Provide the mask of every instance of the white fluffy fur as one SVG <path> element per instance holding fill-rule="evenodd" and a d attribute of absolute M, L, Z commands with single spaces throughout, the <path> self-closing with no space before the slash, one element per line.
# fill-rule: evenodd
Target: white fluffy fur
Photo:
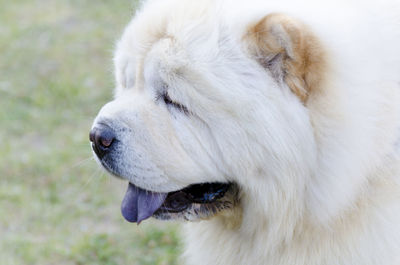
<path fill-rule="evenodd" d="M 198 182 L 233 181 L 241 187 L 241 203 L 234 215 L 220 215 L 206 221 L 186 224 L 186 244 L 185 260 L 188 264 L 215 265 L 241 264 L 310 265 L 400 264 L 400 165 L 399 161 L 400 123 L 400 7 L 399 1 L 290 0 L 268 1 L 246 0 L 154 0 L 146 3 L 126 29 L 118 45 L 115 58 L 117 86 L 115 100 L 102 109 L 96 121 L 106 118 L 121 123 L 135 133 L 125 137 L 126 147 L 121 153 L 128 179 L 140 187 L 156 191 L 172 191 Z M 309 27 L 327 52 L 326 82 L 317 91 L 311 92 L 305 105 L 285 85 L 278 82 L 248 54 L 243 38 L 250 26 L 269 14 L 277 12 L 297 18 Z M 167 88 L 171 98 L 187 107 L 192 114 L 188 115 L 157 102 L 157 92 Z"/>

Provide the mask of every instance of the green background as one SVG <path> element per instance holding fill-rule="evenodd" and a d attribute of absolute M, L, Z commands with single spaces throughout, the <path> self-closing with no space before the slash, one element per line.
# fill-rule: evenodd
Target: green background
<path fill-rule="evenodd" d="M 92 158 L 88 135 L 93 119 L 102 105 L 112 98 L 113 80 L 113 70 L 112 59 L 115 42 L 134 13 L 137 4 L 132 0 L 110 1 L 105 0 L 0 0 L 0 265 L 18 264 L 177 264 L 181 248 L 177 224 L 147 221 L 139 226 L 125 222 L 120 213 L 120 204 L 127 184 L 104 173 Z"/>

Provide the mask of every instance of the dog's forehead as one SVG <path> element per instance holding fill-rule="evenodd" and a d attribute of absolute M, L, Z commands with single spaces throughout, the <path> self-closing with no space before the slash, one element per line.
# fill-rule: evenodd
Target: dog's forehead
<path fill-rule="evenodd" d="M 188 8 L 179 7 L 170 12 L 165 12 L 161 11 L 164 7 L 160 1 L 156 1 L 157 7 L 146 6 L 136 16 L 126 28 L 123 35 L 118 44 L 115 55 L 115 63 L 117 83 L 122 84 L 122 87 L 130 87 L 134 83 L 133 78 L 137 82 L 144 73 L 146 68 L 161 70 L 162 73 L 168 73 L 181 74 L 178 69 L 189 65 L 193 62 L 210 62 L 216 55 L 212 52 L 219 53 L 218 47 L 221 40 L 221 35 L 226 33 L 220 30 L 221 21 L 215 14 L 214 10 L 202 10 L 202 8 L 194 9 L 192 5 Z"/>
<path fill-rule="evenodd" d="M 180 44 L 178 39 L 173 36 L 168 36 L 154 40 L 145 50 L 141 48 L 135 50 L 136 45 L 128 47 L 119 48 L 116 55 L 115 63 L 117 78 L 117 82 L 124 88 L 131 88 L 139 86 L 142 82 L 150 83 L 154 83 L 154 81 L 162 81 L 167 83 L 177 77 L 184 78 L 184 68 L 190 68 L 191 62 L 196 61 L 195 54 L 188 55 L 188 50 Z"/>

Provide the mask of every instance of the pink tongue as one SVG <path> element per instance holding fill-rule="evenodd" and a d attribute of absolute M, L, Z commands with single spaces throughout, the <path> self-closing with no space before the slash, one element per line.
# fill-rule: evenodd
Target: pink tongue
<path fill-rule="evenodd" d="M 121 209 L 122 214 L 127 221 L 140 223 L 141 221 L 146 219 L 152 216 L 156 210 L 160 208 L 164 201 L 167 196 L 167 193 L 158 193 L 144 190 L 129 183 L 128 189 L 124 198 L 122 202 Z"/>

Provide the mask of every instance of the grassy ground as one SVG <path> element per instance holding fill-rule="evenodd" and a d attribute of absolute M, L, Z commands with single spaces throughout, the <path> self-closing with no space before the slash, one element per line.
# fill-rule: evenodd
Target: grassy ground
<path fill-rule="evenodd" d="M 92 120 L 101 106 L 111 98 L 113 82 L 111 61 L 114 42 L 133 13 L 135 5 L 134 0 L 111 1 L 107 0 L 0 0 L 0 204 L 0 265 L 19 264 L 176 264 L 180 246 L 178 229 L 175 225 L 156 222 L 146 222 L 138 227 L 123 221 L 119 209 L 126 184 L 105 175 L 92 159 L 88 141 L 88 134 Z"/>

